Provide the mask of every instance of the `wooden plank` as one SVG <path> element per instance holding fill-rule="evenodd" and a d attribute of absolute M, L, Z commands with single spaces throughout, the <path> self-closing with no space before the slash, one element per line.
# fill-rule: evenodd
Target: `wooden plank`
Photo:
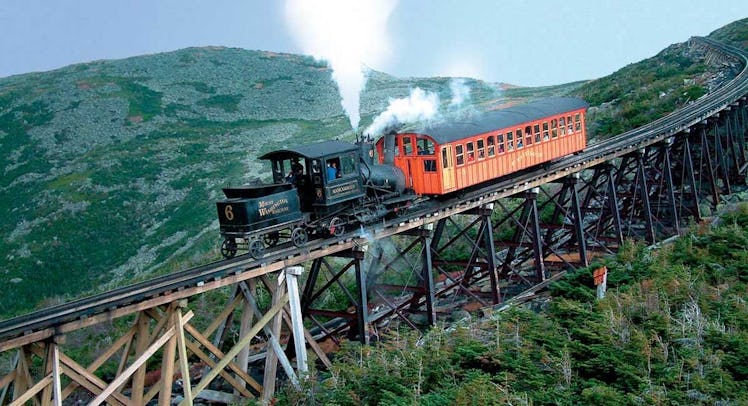
<path fill-rule="evenodd" d="M 42 341 L 55 335 L 55 331 L 53 328 L 49 328 L 32 333 L 21 336 L 1 342 L 0 343 L 0 353 L 16 348 L 17 348 L 36 342 Z"/>
<path fill-rule="evenodd" d="M 241 314 L 239 335 L 242 336 L 251 328 L 254 316 L 254 313 L 249 303 L 246 299 L 243 302 L 242 314 Z M 245 346 L 238 354 L 235 361 L 241 370 L 246 373 L 248 369 L 248 362 L 250 351 L 250 346 Z M 245 282 L 241 282 L 242 290 L 246 289 Z"/>

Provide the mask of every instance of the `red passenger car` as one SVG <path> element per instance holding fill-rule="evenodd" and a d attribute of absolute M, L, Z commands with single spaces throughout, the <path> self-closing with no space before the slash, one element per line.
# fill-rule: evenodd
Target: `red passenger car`
<path fill-rule="evenodd" d="M 586 145 L 585 115 L 588 105 L 584 101 L 574 98 L 551 98 L 498 110 L 493 110 L 463 121 L 446 122 L 395 135 L 393 151 L 386 151 L 384 136 L 376 142 L 380 163 L 387 163 L 385 156 L 393 156 L 394 165 L 401 169 L 405 175 L 406 185 L 420 195 L 440 195 L 456 191 L 583 150 Z"/>

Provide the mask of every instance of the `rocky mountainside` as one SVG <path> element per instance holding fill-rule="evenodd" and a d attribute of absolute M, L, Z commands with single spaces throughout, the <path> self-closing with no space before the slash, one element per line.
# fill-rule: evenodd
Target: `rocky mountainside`
<path fill-rule="evenodd" d="M 300 55 L 210 47 L 74 65 L 53 71 L 0 78 L 0 258 L 0 320 L 46 305 L 219 259 L 219 243 L 214 201 L 222 197 L 221 187 L 240 185 L 266 175 L 255 157 L 265 152 L 294 144 L 334 138 L 353 140 L 354 134 L 342 109 L 337 89 L 326 64 Z M 572 94 L 590 101 L 592 137 L 612 135 L 672 111 L 730 78 L 732 68 L 710 64 L 685 43 L 676 45 L 653 57 L 598 80 L 539 88 L 510 87 L 467 79 L 461 83 L 468 89 L 466 109 L 482 110 L 528 98 Z M 387 108 L 390 98 L 406 97 L 414 87 L 438 94 L 445 107 L 453 96 L 452 78 L 398 78 L 373 70 L 361 99 L 362 129 Z M 713 33 L 714 38 L 741 46 L 748 42 L 748 20 L 741 20 Z"/>

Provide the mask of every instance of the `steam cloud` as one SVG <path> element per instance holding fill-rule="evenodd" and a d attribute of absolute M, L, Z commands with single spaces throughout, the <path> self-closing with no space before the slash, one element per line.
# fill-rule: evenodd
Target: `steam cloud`
<path fill-rule="evenodd" d="M 364 131 L 365 134 L 372 135 L 378 135 L 382 132 L 389 126 L 397 124 L 411 123 L 433 119 L 437 117 L 440 103 L 438 94 L 430 92 L 426 92 L 419 88 L 416 88 L 411 91 L 409 97 L 397 99 L 390 99 L 387 109 L 373 120 L 372 124 Z"/>
<path fill-rule="evenodd" d="M 374 136 L 379 135 L 391 126 L 409 123 L 440 120 L 444 118 L 440 112 L 440 99 L 438 94 L 431 92 L 427 92 L 417 87 L 411 91 L 408 97 L 397 99 L 390 99 L 387 109 L 375 118 L 370 126 L 363 133 Z M 470 108 L 462 112 L 457 111 L 465 102 L 470 100 L 470 89 L 464 78 L 455 78 L 450 83 L 450 89 L 452 96 L 448 107 L 451 112 L 448 116 L 457 115 L 469 115 L 477 113 L 474 109 Z"/>
<path fill-rule="evenodd" d="M 455 78 L 450 81 L 450 89 L 452 93 L 452 98 L 450 102 L 450 106 L 460 106 L 466 101 L 470 99 L 470 88 L 466 84 L 465 79 L 461 78 Z"/>
<path fill-rule="evenodd" d="M 302 0 L 287 0 L 285 6 L 286 21 L 295 39 L 305 52 L 309 53 L 316 58 L 327 60 L 333 70 L 333 79 L 337 82 L 342 100 L 342 106 L 348 115 L 353 130 L 357 129 L 360 121 L 360 94 L 366 83 L 364 60 L 370 65 L 384 63 L 389 52 L 386 28 L 387 20 L 397 4 L 397 0 L 322 0 L 318 1 Z"/>

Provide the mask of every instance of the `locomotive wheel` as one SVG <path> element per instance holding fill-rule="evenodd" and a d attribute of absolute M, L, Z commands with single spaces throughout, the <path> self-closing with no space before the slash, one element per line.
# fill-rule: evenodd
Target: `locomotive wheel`
<path fill-rule="evenodd" d="M 225 259 L 233 258 L 236 254 L 237 250 L 237 246 L 236 241 L 232 238 L 228 238 L 224 240 L 224 241 L 221 247 L 221 253 Z"/>
<path fill-rule="evenodd" d="M 292 232 L 291 239 L 293 243 L 296 247 L 301 247 L 308 242 L 308 235 L 306 231 L 302 228 L 295 228 Z"/>
<path fill-rule="evenodd" d="M 338 217 L 333 217 L 335 218 L 331 219 L 330 224 L 328 230 L 331 236 L 337 236 L 335 237 L 342 235 L 345 231 L 345 225 L 344 220 Z"/>
<path fill-rule="evenodd" d="M 271 233 L 264 235 L 263 239 L 265 244 L 271 247 L 275 246 L 279 241 L 280 237 L 279 233 L 277 232 L 271 232 Z"/>
<path fill-rule="evenodd" d="M 265 251 L 265 247 L 263 243 L 263 242 L 258 239 L 253 239 L 249 244 L 249 252 L 252 257 L 256 259 L 260 258 L 264 255 Z"/>

